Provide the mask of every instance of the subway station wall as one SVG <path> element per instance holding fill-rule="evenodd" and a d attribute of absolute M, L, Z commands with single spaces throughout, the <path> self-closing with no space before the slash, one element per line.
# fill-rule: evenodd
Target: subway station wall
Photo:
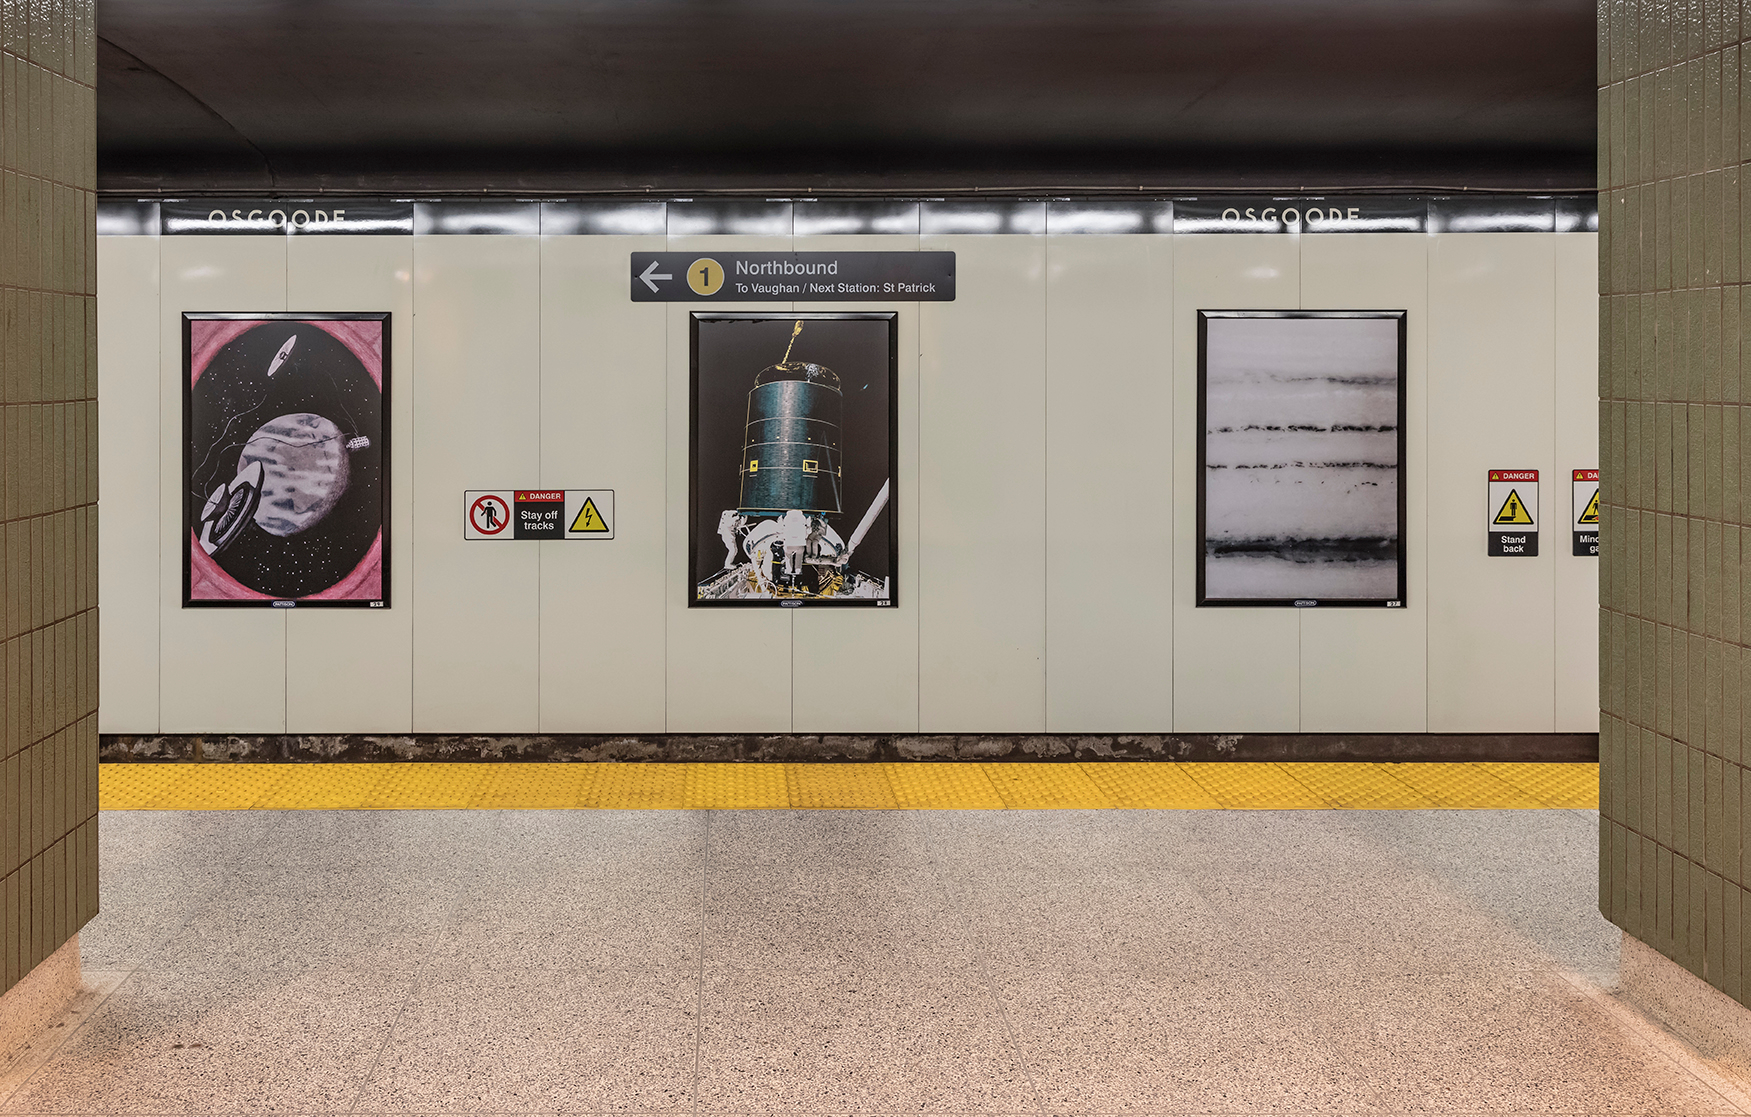
<path fill-rule="evenodd" d="M 1345 216 L 1317 225 L 1282 223 L 1283 201 L 635 203 L 440 202 L 405 205 L 342 200 L 368 232 L 280 228 L 265 201 L 102 205 L 98 249 L 101 729 L 105 733 L 1025 732 L 1588 732 L 1597 730 L 1597 559 L 1570 555 L 1568 471 L 1597 463 L 1596 223 L 1590 198 L 1292 200 Z M 687 608 L 689 312 L 706 305 L 629 301 L 631 252 L 713 250 L 952 250 L 958 255 L 955 302 L 798 304 L 796 309 L 899 312 L 898 606 L 890 610 L 711 610 Z M 1196 607 L 1196 312 L 1200 309 L 1402 309 L 1408 312 L 1408 597 L 1402 609 Z M 390 311 L 393 316 L 391 604 L 386 610 L 206 610 L 181 607 L 181 314 L 190 311 Z M 487 545 L 462 539 L 464 489 L 528 487 L 615 489 L 614 540 Z M 1541 470 L 1543 543 L 1536 559 L 1485 556 L 1486 470 Z M 711 303 L 720 310 L 786 310 L 791 304 Z"/>

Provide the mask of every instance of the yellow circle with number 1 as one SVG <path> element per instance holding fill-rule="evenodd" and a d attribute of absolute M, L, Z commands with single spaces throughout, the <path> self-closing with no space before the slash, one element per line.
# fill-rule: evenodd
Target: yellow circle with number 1
<path fill-rule="evenodd" d="M 701 258 L 688 265 L 687 282 L 692 291 L 701 296 L 715 295 L 722 287 L 724 282 L 724 270 L 718 262 L 709 258 Z"/>

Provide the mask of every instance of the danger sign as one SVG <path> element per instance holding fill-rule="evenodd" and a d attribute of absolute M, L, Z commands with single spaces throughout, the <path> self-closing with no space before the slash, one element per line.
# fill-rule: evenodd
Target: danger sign
<path fill-rule="evenodd" d="M 557 540 L 612 539 L 614 535 L 614 490 L 471 490 L 464 493 L 464 538 L 468 540 Z"/>
<path fill-rule="evenodd" d="M 614 490 L 566 490 L 565 498 L 566 539 L 612 539 L 614 535 Z"/>
<path fill-rule="evenodd" d="M 1577 469 L 1572 471 L 1572 508 L 1573 556 L 1597 556 L 1599 552 L 1599 471 L 1595 469 Z"/>
<path fill-rule="evenodd" d="M 1487 553 L 1492 557 L 1529 557 L 1537 555 L 1539 500 L 1538 470 L 1490 470 L 1488 474 L 1488 546 Z"/>

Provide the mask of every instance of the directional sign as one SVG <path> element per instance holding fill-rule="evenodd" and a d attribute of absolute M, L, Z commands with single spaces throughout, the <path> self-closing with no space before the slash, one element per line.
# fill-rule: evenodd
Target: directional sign
<path fill-rule="evenodd" d="M 1489 470 L 1487 510 L 1488 519 L 1488 555 L 1492 557 L 1532 557 L 1538 554 L 1538 531 L 1539 491 L 1537 470 Z"/>
<path fill-rule="evenodd" d="M 470 541 L 614 539 L 614 491 L 600 490 L 469 490 L 464 494 L 464 537 Z"/>
<path fill-rule="evenodd" d="M 653 259 L 642 272 L 638 273 L 637 278 L 640 282 L 644 283 L 650 292 L 657 294 L 660 290 L 658 281 L 664 281 L 673 280 L 672 273 L 658 271 L 659 263 Z"/>
<path fill-rule="evenodd" d="M 955 297 L 955 252 L 717 252 L 705 253 L 667 252 L 634 252 L 630 260 L 630 297 L 635 302 L 668 302 L 953 301 Z"/>
<path fill-rule="evenodd" d="M 1600 519 L 1599 510 L 1599 470 L 1576 469 L 1572 471 L 1572 508 L 1573 556 L 1597 556 L 1599 552 Z"/>

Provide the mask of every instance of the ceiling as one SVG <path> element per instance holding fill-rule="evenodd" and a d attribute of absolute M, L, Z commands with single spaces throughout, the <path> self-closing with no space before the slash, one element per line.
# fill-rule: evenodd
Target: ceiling
<path fill-rule="evenodd" d="M 1596 135 L 1593 0 L 97 0 L 99 189 L 134 194 L 278 190 L 569 192 L 593 191 L 942 193 L 970 189 L 1054 192 L 1231 188 L 1422 188 L 1591 189 Z"/>

